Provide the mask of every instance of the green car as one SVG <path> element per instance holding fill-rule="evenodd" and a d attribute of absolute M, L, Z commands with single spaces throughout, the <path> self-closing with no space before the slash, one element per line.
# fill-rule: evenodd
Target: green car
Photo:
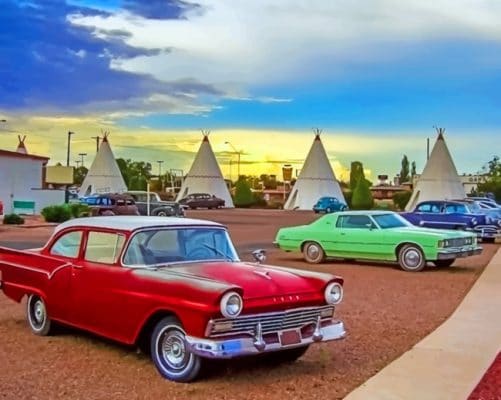
<path fill-rule="evenodd" d="M 447 267 L 453 264 L 456 258 L 480 254 L 482 249 L 477 243 L 476 234 L 462 231 L 444 230 L 417 227 L 411 224 L 397 213 L 385 211 L 345 211 L 326 215 L 307 225 L 281 228 L 277 233 L 274 245 L 288 252 L 293 251 L 302 252 L 306 261 L 310 263 L 319 263 L 324 261 L 326 257 L 383 261 L 397 261 L 402 269 L 409 271 L 419 271 L 423 269 L 428 261 L 432 262 L 438 267 Z"/>

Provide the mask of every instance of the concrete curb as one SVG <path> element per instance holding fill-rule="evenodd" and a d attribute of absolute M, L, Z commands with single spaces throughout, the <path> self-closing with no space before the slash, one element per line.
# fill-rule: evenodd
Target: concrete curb
<path fill-rule="evenodd" d="M 501 300 L 501 248 L 496 253 L 479 278 L 453 314 L 439 327 L 411 349 L 345 397 L 345 400 L 421 400 L 425 399 L 456 400 L 467 399 L 501 350 L 501 324 L 500 320 Z"/>

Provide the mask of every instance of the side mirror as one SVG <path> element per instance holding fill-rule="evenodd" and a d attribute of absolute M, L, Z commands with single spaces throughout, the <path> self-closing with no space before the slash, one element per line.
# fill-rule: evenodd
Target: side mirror
<path fill-rule="evenodd" d="M 366 223 L 366 227 L 370 230 L 373 230 L 374 229 L 374 225 L 372 223 L 368 223 L 367 225 Z"/>
<path fill-rule="evenodd" d="M 253 251 L 252 250 L 252 254 L 257 263 L 261 264 L 262 263 L 266 260 L 266 250 L 262 249 L 258 249 Z"/>

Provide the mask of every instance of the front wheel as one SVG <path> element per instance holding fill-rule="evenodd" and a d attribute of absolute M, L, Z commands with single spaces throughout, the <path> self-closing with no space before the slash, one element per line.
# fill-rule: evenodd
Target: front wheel
<path fill-rule="evenodd" d="M 421 271 L 425 267 L 426 261 L 424 255 L 422 251 L 418 246 L 412 244 L 408 244 L 403 246 L 400 250 L 398 254 L 398 261 L 401 268 L 406 271 L 414 272 Z"/>
<path fill-rule="evenodd" d="M 46 306 L 44 300 L 40 297 L 33 294 L 28 297 L 27 306 L 27 319 L 30 327 L 33 333 L 40 336 L 46 336 L 50 334 L 51 330 L 51 321 L 48 315 Z"/>
<path fill-rule="evenodd" d="M 180 322 L 174 317 L 166 317 L 159 321 L 154 330 L 151 337 L 151 357 L 157 369 L 162 376 L 170 380 L 178 382 L 189 382 L 195 379 L 200 372 L 201 364 L 201 358 L 189 351 L 185 337 L 185 333 L 181 326 Z"/>
<path fill-rule="evenodd" d="M 447 259 L 437 260 L 433 261 L 433 263 L 436 267 L 443 268 L 451 266 L 455 261 L 456 259 L 454 258 L 452 259 Z"/>
<path fill-rule="evenodd" d="M 307 242 L 304 246 L 303 251 L 304 259 L 309 263 L 317 264 L 323 262 L 325 259 L 325 253 L 321 246 L 321 245 L 316 242 Z"/>

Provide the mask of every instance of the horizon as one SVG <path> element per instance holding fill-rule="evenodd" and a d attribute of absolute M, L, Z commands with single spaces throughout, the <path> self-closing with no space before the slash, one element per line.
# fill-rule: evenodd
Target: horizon
<path fill-rule="evenodd" d="M 409 0 L 403 5 L 396 0 L 389 0 L 376 4 L 367 0 L 355 5 L 315 0 L 305 5 L 300 0 L 280 1 L 202 0 L 198 1 L 74 0 L 50 2 L 6 0 L 0 20 L 0 33 L 8 40 L 1 46 L 7 63 L 0 63 L 0 121 L 1 149 L 16 150 L 19 135 L 27 135 L 26 143 L 29 153 L 50 156 L 50 164 L 66 163 L 67 132 L 72 130 L 70 164 L 74 166 L 85 152 L 84 166 L 91 166 L 96 143 L 91 137 L 110 130 L 110 143 L 115 157 L 150 162 L 156 172 L 156 161 L 163 160 L 162 169 L 189 169 L 202 139 L 201 129 L 211 130 L 210 141 L 225 178 L 236 177 L 237 150 L 241 152 L 241 174 L 280 174 L 282 164 L 289 164 L 299 170 L 314 139 L 313 126 L 323 130 L 321 138 L 338 180 L 345 180 L 351 161 L 361 161 L 370 180 L 383 173 L 393 178 L 399 171 L 403 154 L 416 163 L 418 174 L 425 166 L 427 137 L 432 148 L 436 138 L 435 126 L 445 127 L 445 138 L 459 174 L 476 174 L 499 150 L 501 131 L 500 97 L 501 39 L 501 8 L 493 1 L 443 1 L 430 4 Z"/>

